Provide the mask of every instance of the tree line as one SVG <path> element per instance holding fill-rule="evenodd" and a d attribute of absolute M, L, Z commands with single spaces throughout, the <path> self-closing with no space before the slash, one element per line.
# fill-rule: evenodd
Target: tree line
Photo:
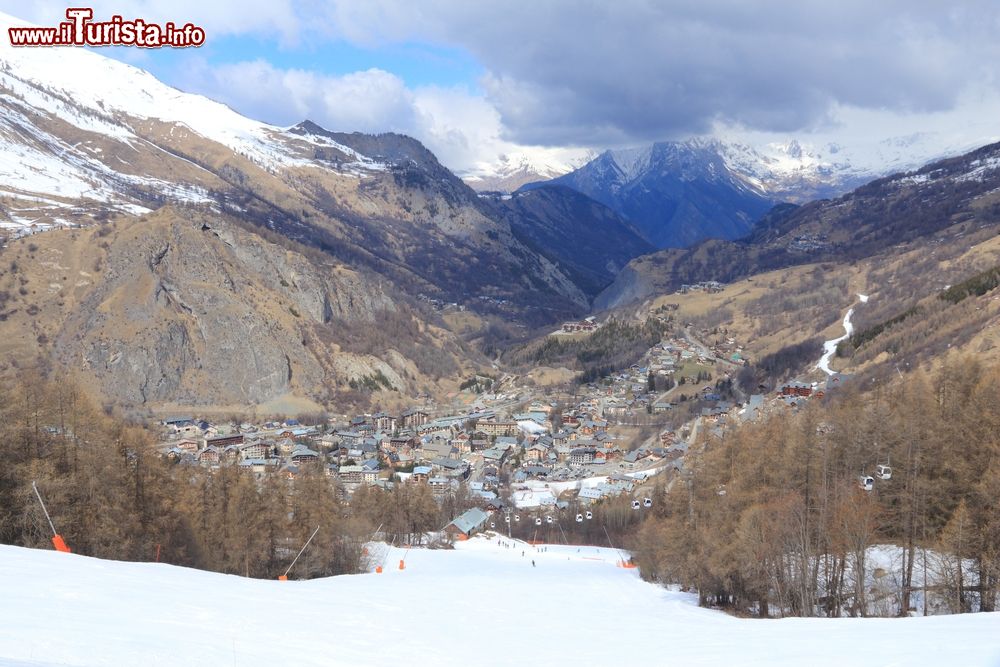
<path fill-rule="evenodd" d="M 421 541 L 426 532 L 439 530 L 456 514 L 470 506 L 468 497 L 460 493 L 446 497 L 439 506 L 426 485 L 399 485 L 392 493 L 365 489 L 351 503 L 323 463 L 300 466 L 294 480 L 277 471 L 259 477 L 230 465 L 214 469 L 171 463 L 158 455 L 152 433 L 99 409 L 72 383 L 27 372 L 20 382 L 0 393 L 0 543 L 50 549 L 52 532 L 30 485 L 36 480 L 57 529 L 75 553 L 118 560 L 163 562 L 244 576 L 270 578 L 283 574 L 315 528 L 320 528 L 308 550 L 299 559 L 291 576 L 302 578 L 357 572 L 371 567 L 364 545 L 382 523 L 385 538 L 401 545 Z"/>

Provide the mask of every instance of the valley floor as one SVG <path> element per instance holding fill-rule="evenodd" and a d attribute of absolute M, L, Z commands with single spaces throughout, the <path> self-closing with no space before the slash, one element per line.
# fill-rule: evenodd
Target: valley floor
<path fill-rule="evenodd" d="M 607 548 L 555 546 L 536 548 L 517 542 L 479 536 L 450 550 L 385 550 L 385 573 L 288 582 L 253 580 L 157 564 L 116 562 L 0 545 L 0 665 L 380 665 L 641 664 L 726 665 L 1000 665 L 1000 613 L 901 619 L 818 619 L 748 620 L 697 607 L 694 597 L 640 581 L 637 571 L 616 567 L 617 553 Z"/>

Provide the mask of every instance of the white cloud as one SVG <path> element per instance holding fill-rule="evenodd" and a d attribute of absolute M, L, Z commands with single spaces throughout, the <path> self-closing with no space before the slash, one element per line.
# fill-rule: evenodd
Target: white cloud
<path fill-rule="evenodd" d="M 256 60 L 215 66 L 197 59 L 168 82 L 222 100 L 247 115 L 283 125 L 309 118 L 333 130 L 398 131 L 420 138 L 453 171 L 479 171 L 503 155 L 523 155 L 533 160 L 563 164 L 574 161 L 587 148 L 619 147 L 719 131 L 755 144 L 794 137 L 819 142 L 876 144 L 891 137 L 930 132 L 958 147 L 1000 134 L 1000 104 L 994 91 L 1000 79 L 1000 8 L 994 0 L 972 0 L 960 4 L 915 0 L 843 0 L 834 4 L 825 0 L 749 3 L 742 0 L 680 0 L 664 3 L 630 0 L 603 4 L 561 0 L 478 3 L 465 0 L 252 0 L 209 2 L 190 0 L 99 0 L 93 5 L 98 16 L 115 13 L 157 20 L 190 20 L 205 27 L 210 35 L 253 35 L 292 47 L 334 38 L 371 48 L 403 44 L 446 46 L 470 54 L 486 71 L 477 88 L 464 87 L 409 86 L 394 73 L 374 68 L 336 77 Z M 25 3 L 0 1 L 7 11 L 47 25 L 62 17 L 66 5 L 46 0 Z"/>
<path fill-rule="evenodd" d="M 287 126 L 309 119 L 333 131 L 398 132 L 417 137 L 449 168 L 459 173 L 480 171 L 504 154 L 516 152 L 560 165 L 581 153 L 580 149 L 550 149 L 520 146 L 504 139 L 499 114 L 483 95 L 462 87 L 425 86 L 410 88 L 397 76 L 375 68 L 334 77 L 302 69 L 281 69 L 261 60 L 212 66 L 203 60 L 196 60 L 176 76 L 185 82 L 185 88 L 214 98 L 249 116 L 275 124 Z"/>
<path fill-rule="evenodd" d="M 152 22 L 163 23 L 170 21 L 177 23 L 191 22 L 205 29 L 210 36 L 239 35 L 253 34 L 277 39 L 286 44 L 297 43 L 310 24 L 309 18 L 313 13 L 305 3 L 288 0 L 168 0 L 89 0 L 85 2 L 69 3 L 49 0 L 15 1 L 4 0 L 0 5 L 5 12 L 40 25 L 54 25 L 65 18 L 66 7 L 84 6 L 93 8 L 95 20 L 104 20 L 114 15 L 120 15 L 127 19 L 140 18 Z"/>

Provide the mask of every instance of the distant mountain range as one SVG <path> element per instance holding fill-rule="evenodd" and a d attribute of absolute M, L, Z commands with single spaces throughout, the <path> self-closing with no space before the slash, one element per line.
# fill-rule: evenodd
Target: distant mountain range
<path fill-rule="evenodd" d="M 711 138 L 698 138 L 677 142 L 659 142 L 640 148 L 605 151 L 581 167 L 552 178 L 541 179 L 519 186 L 526 190 L 548 183 L 568 186 L 612 208 L 639 229 L 646 239 L 658 247 L 687 247 L 706 238 L 736 239 L 748 233 L 754 222 L 777 202 L 803 203 L 817 199 L 835 197 L 876 178 L 918 167 L 932 160 L 961 153 L 983 143 L 949 143 L 950 139 L 928 133 L 884 140 L 871 146 L 848 148 L 831 143 L 819 147 L 794 140 L 754 147 L 742 142 Z M 523 161 L 515 179 L 509 181 L 480 179 L 502 190 L 525 180 L 533 172 L 531 162 Z"/>
<path fill-rule="evenodd" d="M 633 260 L 595 301 L 595 308 L 610 308 L 679 289 L 683 284 L 710 281 L 728 282 L 758 273 L 800 264 L 850 261 L 917 244 L 990 237 L 1000 225 L 1000 206 L 996 194 L 1000 188 L 1000 144 L 992 144 L 957 157 L 938 161 L 915 170 L 875 180 L 839 197 L 798 205 L 788 204 L 774 207 L 745 237 L 734 241 L 708 239 L 686 249 L 666 249 Z"/>
<path fill-rule="evenodd" d="M 502 155 L 495 163 L 482 166 L 470 174 L 463 176 L 464 182 L 478 192 L 497 192 L 503 194 L 509 194 L 529 183 L 554 179 L 572 171 L 575 167 L 573 163 L 535 156 L 524 153 L 510 153 Z"/>

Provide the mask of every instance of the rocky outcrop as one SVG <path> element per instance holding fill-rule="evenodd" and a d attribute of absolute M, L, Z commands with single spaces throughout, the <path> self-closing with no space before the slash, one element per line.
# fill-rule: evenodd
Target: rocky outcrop
<path fill-rule="evenodd" d="M 102 277 L 90 285 L 78 308 L 67 314 L 55 344 L 55 355 L 66 367 L 81 367 L 105 396 L 125 404 L 258 405 L 291 393 L 321 402 L 353 379 L 381 373 L 395 389 L 405 392 L 425 380 L 406 357 L 393 350 L 385 359 L 340 351 L 337 325 L 376 326 L 381 316 L 398 308 L 394 299 L 373 280 L 335 263 L 319 264 L 285 247 L 270 243 L 220 218 L 205 220 L 204 214 L 167 210 L 124 225 L 110 237 Z"/>

